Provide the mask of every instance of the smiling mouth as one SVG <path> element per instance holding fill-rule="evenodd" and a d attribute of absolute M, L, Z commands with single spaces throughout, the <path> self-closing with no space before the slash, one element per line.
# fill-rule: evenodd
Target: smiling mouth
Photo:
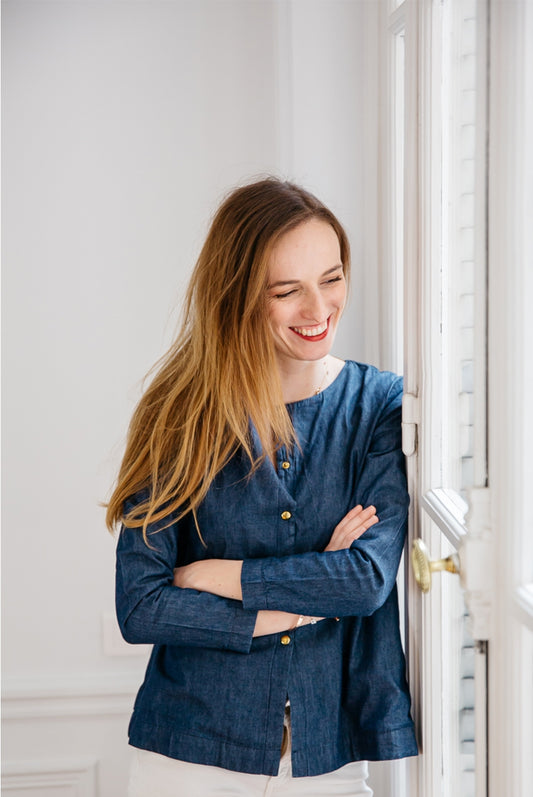
<path fill-rule="evenodd" d="M 299 336 L 309 341 L 318 341 L 323 339 L 327 336 L 329 328 L 329 317 L 326 321 L 319 325 L 311 327 L 289 327 L 293 332 Z"/>

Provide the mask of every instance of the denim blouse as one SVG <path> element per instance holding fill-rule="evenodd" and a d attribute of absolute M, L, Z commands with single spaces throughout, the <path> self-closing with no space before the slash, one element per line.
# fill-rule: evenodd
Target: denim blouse
<path fill-rule="evenodd" d="M 178 759 L 249 773 L 276 775 L 279 767 L 285 704 L 290 699 L 292 734 L 293 777 L 318 775 L 338 768 L 351 761 L 393 759 L 417 754 L 399 628 L 395 580 L 405 539 L 408 499 L 401 443 L 401 378 L 349 360 L 331 385 L 315 396 L 287 405 L 300 443 L 291 450 L 278 450 L 275 465 L 268 459 L 250 476 L 248 458 L 238 453 L 217 476 L 197 513 L 205 548 L 189 515 L 161 530 L 163 522 L 149 526 L 149 548 L 138 529 L 123 528 L 117 544 L 116 609 L 123 636 L 128 642 L 154 645 L 129 726 L 130 745 Z M 204 558 L 242 559 L 242 602 L 173 586 L 173 568 Z M 357 504 L 376 506 L 379 520 L 346 550 L 323 552 L 337 523 Z M 329 618 L 285 632 L 252 638 L 257 611 L 265 609 Z"/>

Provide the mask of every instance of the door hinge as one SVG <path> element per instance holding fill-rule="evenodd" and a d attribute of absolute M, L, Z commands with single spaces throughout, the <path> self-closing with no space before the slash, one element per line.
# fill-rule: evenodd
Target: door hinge
<path fill-rule="evenodd" d="M 416 453 L 418 440 L 417 429 L 420 420 L 419 413 L 419 400 L 418 396 L 408 393 L 404 393 L 402 401 L 402 448 L 404 455 L 408 457 L 412 456 Z"/>

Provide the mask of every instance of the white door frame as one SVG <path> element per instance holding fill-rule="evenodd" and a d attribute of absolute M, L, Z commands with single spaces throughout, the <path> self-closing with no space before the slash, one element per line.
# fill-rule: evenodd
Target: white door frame
<path fill-rule="evenodd" d="M 494 531 L 494 562 L 493 579 L 495 595 L 490 646 L 489 688 L 489 774 L 490 794 L 511 794 L 515 797 L 527 797 L 533 778 L 532 748 L 533 672 L 533 513 L 531 508 L 533 425 L 531 415 L 533 388 L 532 342 L 533 338 L 533 160 L 531 152 L 533 129 L 533 64 L 531 52 L 533 44 L 533 6 L 529 0 L 491 0 L 490 48 L 491 52 L 489 142 L 489 212 L 488 223 L 489 291 L 488 335 L 489 357 L 489 479 L 491 487 L 491 525 Z"/>

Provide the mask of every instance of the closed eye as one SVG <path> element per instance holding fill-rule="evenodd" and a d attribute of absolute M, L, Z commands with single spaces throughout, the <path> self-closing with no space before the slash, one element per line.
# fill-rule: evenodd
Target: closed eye
<path fill-rule="evenodd" d="M 296 289 L 294 289 L 284 293 L 276 294 L 274 294 L 274 298 L 277 299 L 282 299 L 290 296 L 295 293 L 296 293 Z"/>

